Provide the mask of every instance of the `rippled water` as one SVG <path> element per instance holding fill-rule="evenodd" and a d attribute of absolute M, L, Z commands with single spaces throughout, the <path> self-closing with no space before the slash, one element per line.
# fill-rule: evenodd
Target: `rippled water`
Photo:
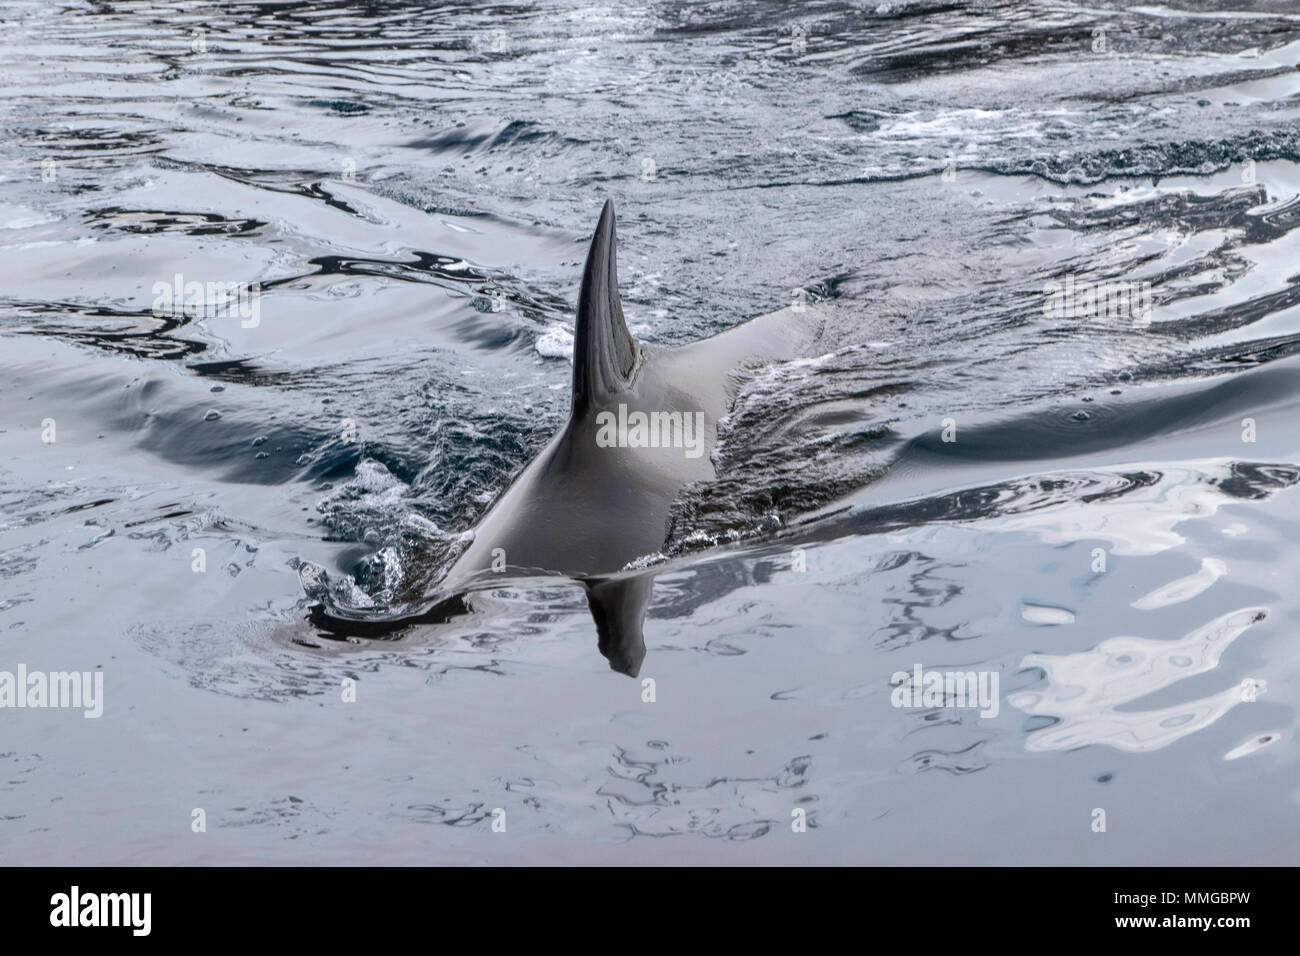
<path fill-rule="evenodd" d="M 0 858 L 7 862 L 480 862 L 1283 863 L 1297 856 L 1296 718 L 1300 448 L 1300 11 L 1291 3 L 933 2 L 584 5 L 556 2 L 440 8 L 394 3 L 3 3 L 0 199 L 0 669 L 104 671 L 104 717 L 54 710 L 3 710 Z M 315 624 L 321 607 L 362 618 L 418 603 L 467 531 L 567 415 L 576 284 L 598 210 L 611 196 L 619 207 L 622 298 L 633 332 L 650 344 L 683 344 L 804 298 L 826 321 L 817 350 L 749 377 L 722 429 L 715 480 L 686 490 L 662 550 L 637 562 L 657 574 L 645 633 L 656 700 L 601 659 L 583 593 L 564 579 L 511 580 L 444 622 L 345 634 Z M 999 675 L 997 716 L 947 706 L 893 707 L 891 676 L 917 667 Z M 260 283 L 257 316 L 157 299 L 177 281 Z M 1050 307 L 1051 289 L 1127 286 L 1150 294 L 1149 315 Z"/>

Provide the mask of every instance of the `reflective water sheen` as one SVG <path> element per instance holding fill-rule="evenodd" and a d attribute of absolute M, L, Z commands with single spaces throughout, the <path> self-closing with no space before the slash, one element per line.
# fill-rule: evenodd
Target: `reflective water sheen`
<path fill-rule="evenodd" d="M 785 863 L 1293 863 L 1300 848 L 1296 764 L 1300 519 L 1300 12 L 1290 0 L 1131 3 L 1005 2 L 527 4 L 454 6 L 340 3 L 0 3 L 0 253 L 0 669 L 104 671 L 105 710 L 0 709 L 0 860 L 6 863 L 435 862 Z M 343 634 L 317 626 L 323 610 L 376 620 L 419 603 L 485 510 L 567 415 L 574 303 L 585 249 L 602 202 L 619 206 L 621 296 L 634 334 L 655 345 L 689 342 L 805 297 L 828 323 L 817 353 L 751 375 L 721 431 L 714 480 L 686 489 L 661 550 L 632 563 L 656 576 L 639 679 L 609 672 L 580 590 L 560 578 L 509 580 L 444 620 Z M 997 674 L 998 714 L 949 706 L 894 707 L 892 675 L 916 668 Z M 261 284 L 257 318 L 156 303 L 179 272 L 185 281 Z M 1150 294 L 1149 317 L 1050 307 L 1051 290 L 1128 286 Z"/>

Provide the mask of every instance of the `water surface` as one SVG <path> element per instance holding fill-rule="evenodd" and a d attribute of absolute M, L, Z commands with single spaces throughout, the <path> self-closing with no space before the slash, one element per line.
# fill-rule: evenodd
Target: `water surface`
<path fill-rule="evenodd" d="M 1291 3 L 942 2 L 587 5 L 555 2 L 437 7 L 399 3 L 2 3 L 0 209 L 0 669 L 104 670 L 104 717 L 48 709 L 0 712 L 0 859 L 10 863 L 1293 863 L 1298 849 L 1296 746 L 1300 443 L 1300 14 Z M 448 622 L 346 640 L 312 625 L 313 604 L 375 614 L 417 600 L 462 536 L 568 413 L 572 314 L 587 240 L 606 197 L 619 207 L 623 304 L 634 333 L 650 344 L 684 343 L 800 300 L 821 313 L 828 330 L 817 354 L 751 376 L 723 430 L 713 482 L 687 489 L 662 550 L 640 562 L 659 571 L 645 632 L 656 700 L 601 659 L 582 592 L 562 580 L 511 581 Z M 891 704 L 891 675 L 917 666 L 998 674 L 998 713 Z M 260 283 L 259 317 L 157 305 L 156 282 Z M 1118 316 L 1044 306 L 1067 283 L 1148 290 L 1150 314 Z"/>

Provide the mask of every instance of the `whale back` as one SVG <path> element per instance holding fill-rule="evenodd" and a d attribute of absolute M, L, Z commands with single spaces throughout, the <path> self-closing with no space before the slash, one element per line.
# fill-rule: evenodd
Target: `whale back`
<path fill-rule="evenodd" d="M 629 564 L 663 549 L 674 504 L 685 484 L 715 477 L 711 458 L 719 423 L 729 410 L 744 370 L 754 364 L 797 357 L 817 333 L 804 310 L 787 309 L 754 319 L 719 335 L 677 348 L 657 348 L 639 343 L 628 332 L 618 291 L 615 216 L 612 202 L 605 202 L 585 263 L 575 326 L 571 412 L 567 422 L 491 506 L 474 531 L 473 540 L 438 587 L 442 596 L 493 585 L 507 568 L 514 574 L 564 574 L 583 584 L 600 637 L 600 647 L 614 669 L 635 675 L 644 654 L 641 627 L 652 577 L 626 571 Z"/>

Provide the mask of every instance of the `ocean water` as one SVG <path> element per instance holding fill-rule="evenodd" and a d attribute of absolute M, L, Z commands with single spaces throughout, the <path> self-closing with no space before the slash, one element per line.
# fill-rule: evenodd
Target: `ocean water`
<path fill-rule="evenodd" d="M 554 2 L 433 7 L 403 3 L 0 3 L 0 672 L 102 672 L 101 716 L 75 708 L 0 707 L 0 861 L 8 864 L 491 863 L 1281 864 L 1300 852 L 1296 752 L 1300 538 L 1300 8 L 1288 1 L 655 3 Z M 321 608 L 365 618 L 417 603 L 481 515 L 567 416 L 576 292 L 592 229 L 605 198 L 619 209 L 621 296 L 632 332 L 649 344 L 680 345 L 798 302 L 826 325 L 813 354 L 755 372 L 743 383 L 713 456 L 717 479 L 684 490 L 662 549 L 637 563 L 656 575 L 638 678 L 610 672 L 580 588 L 561 578 L 510 579 L 446 621 L 344 634 L 319 626 Z M 972 674 L 995 693 L 982 707 L 916 686 L 915 672 Z"/>

